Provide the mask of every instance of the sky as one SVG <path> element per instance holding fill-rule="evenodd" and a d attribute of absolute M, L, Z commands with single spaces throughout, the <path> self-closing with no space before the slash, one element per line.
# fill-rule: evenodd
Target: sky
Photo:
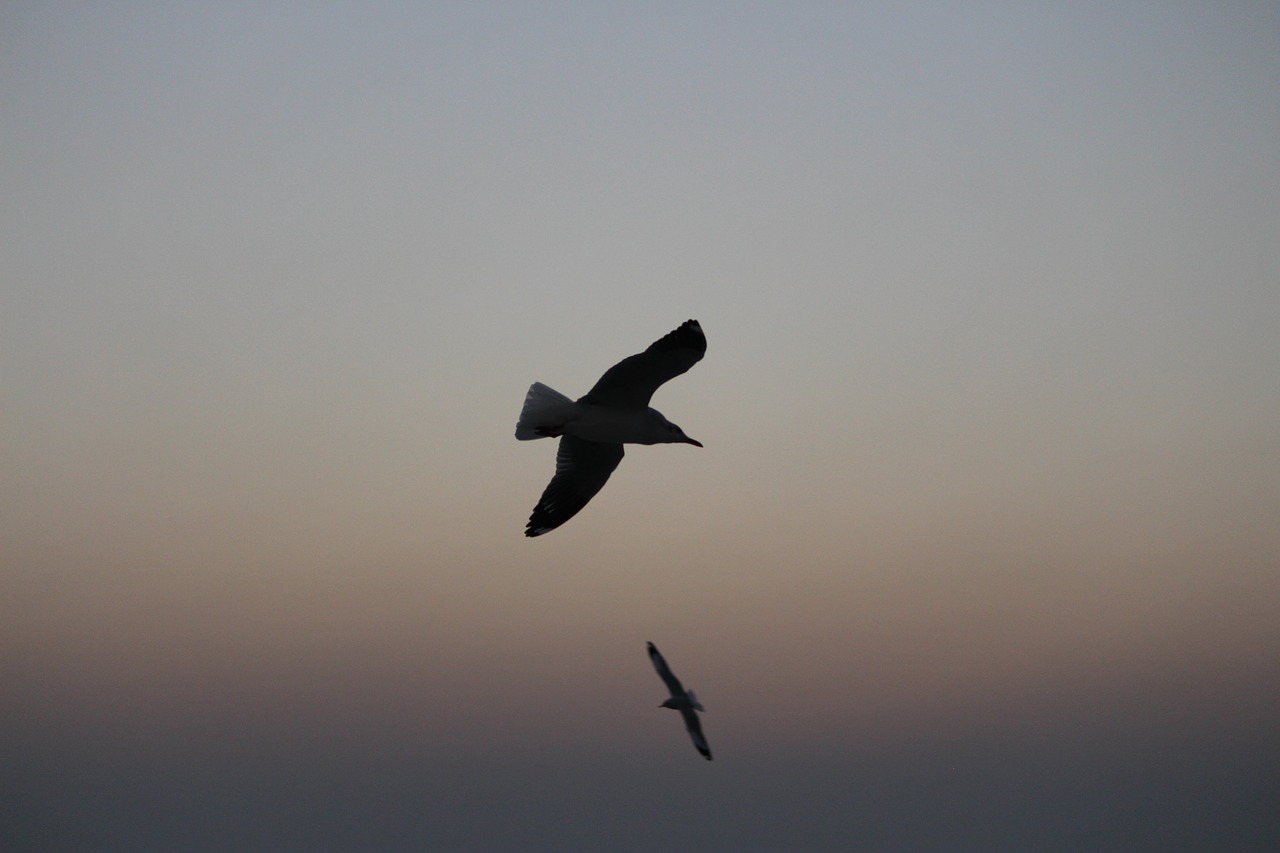
<path fill-rule="evenodd" d="M 1280 837 L 1280 656 L 1280 8 L 1271 3 L 354 4 L 7 3 L 0 13 L 0 478 L 0 835 L 6 851 L 173 850 L 1272 850 Z M 538 380 L 576 398 L 606 369 L 692 317 L 708 335 L 706 359 L 655 394 L 653 405 L 706 446 L 632 447 L 604 491 L 560 530 L 527 540 L 523 524 L 554 469 L 555 444 L 512 436 L 526 387 Z M 703 703 L 712 763 L 695 753 L 644 651 L 652 640 Z"/>

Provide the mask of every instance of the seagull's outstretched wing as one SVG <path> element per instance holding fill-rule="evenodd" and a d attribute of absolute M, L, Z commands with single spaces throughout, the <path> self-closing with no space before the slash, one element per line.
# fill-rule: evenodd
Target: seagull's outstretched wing
<path fill-rule="evenodd" d="M 602 488 L 623 457 L 624 453 L 623 445 L 590 441 L 565 434 L 560 439 L 556 459 L 556 472 L 535 507 L 527 524 L 525 535 L 529 537 L 537 536 L 559 527 L 581 510 Z"/>
<path fill-rule="evenodd" d="M 690 319 L 651 345 L 643 352 L 624 359 L 609 369 L 579 402 L 623 409 L 647 409 L 652 395 L 661 384 L 687 371 L 704 356 L 707 344 L 705 336 L 697 320 Z"/>
<path fill-rule="evenodd" d="M 683 697 L 685 693 L 683 686 L 677 677 L 673 674 L 664 658 L 652 642 L 648 642 L 648 652 L 651 660 L 659 675 L 673 697 Z"/>
<path fill-rule="evenodd" d="M 712 760 L 711 751 L 703 733 L 697 713 L 692 707 L 684 706 L 681 711 L 685 726 L 697 750 L 708 760 Z"/>

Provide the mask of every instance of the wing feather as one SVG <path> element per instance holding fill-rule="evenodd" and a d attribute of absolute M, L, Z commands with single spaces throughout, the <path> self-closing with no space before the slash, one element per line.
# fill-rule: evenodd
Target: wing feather
<path fill-rule="evenodd" d="M 697 750 L 708 760 L 712 760 L 710 748 L 702 731 L 700 721 L 694 708 L 685 707 L 681 712 L 687 730 Z"/>
<path fill-rule="evenodd" d="M 673 697 L 680 697 L 684 695 L 684 690 L 680 681 L 672 672 L 664 658 L 653 643 L 649 641 L 648 646 L 649 656 L 660 677 Z"/>
<path fill-rule="evenodd" d="M 626 358 L 610 368 L 578 402 L 624 409 L 646 409 L 654 392 L 663 383 L 687 371 L 705 355 L 706 339 L 698 321 L 691 319 L 649 346 L 644 352 Z"/>
<path fill-rule="evenodd" d="M 580 511 L 603 487 L 624 456 L 623 444 L 595 442 L 565 434 L 560 440 L 556 460 L 556 472 L 531 514 L 526 529 L 526 536 L 537 536 L 559 527 Z"/>

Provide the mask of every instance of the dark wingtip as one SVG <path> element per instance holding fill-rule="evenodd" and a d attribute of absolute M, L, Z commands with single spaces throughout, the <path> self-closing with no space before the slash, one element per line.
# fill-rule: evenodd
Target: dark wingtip
<path fill-rule="evenodd" d="M 706 338 L 699 322 L 695 319 L 689 319 L 650 346 L 649 350 L 691 349 L 704 354 L 706 347 Z M 700 361 L 701 354 L 697 357 Z"/>

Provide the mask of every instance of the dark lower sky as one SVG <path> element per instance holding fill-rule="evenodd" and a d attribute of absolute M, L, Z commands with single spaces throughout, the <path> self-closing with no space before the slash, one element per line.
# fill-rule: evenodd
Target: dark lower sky
<path fill-rule="evenodd" d="M 416 744 L 372 730 L 338 742 L 281 724 L 270 732 L 234 727 L 196 732 L 39 730 L 6 747 L 5 849 L 13 851 L 544 850 L 911 850 L 1268 851 L 1280 835 L 1276 801 L 1277 733 L 1216 719 L 1178 727 L 1159 723 L 1174 708 L 1134 707 L 1123 726 L 1108 715 L 1051 718 L 1040 727 L 914 738 L 852 748 L 818 742 L 769 751 L 746 743 L 721 743 L 714 762 L 704 762 L 684 741 L 673 714 L 653 743 L 621 743 L 611 751 L 567 743 L 555 748 L 503 743 L 501 748 Z M 716 735 L 716 716 L 707 714 L 708 732 Z"/>

